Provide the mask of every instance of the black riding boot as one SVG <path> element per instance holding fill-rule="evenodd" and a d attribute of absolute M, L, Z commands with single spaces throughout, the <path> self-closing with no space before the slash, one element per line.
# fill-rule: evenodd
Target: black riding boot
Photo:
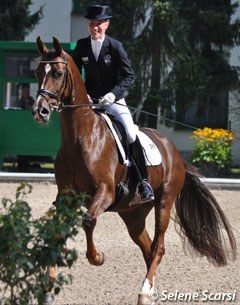
<path fill-rule="evenodd" d="M 139 180 L 138 189 L 141 199 L 141 203 L 146 202 L 148 202 L 154 199 L 154 196 L 152 188 L 148 182 L 147 179 L 148 179 L 147 168 L 146 170 L 145 160 L 141 144 L 138 138 L 138 136 L 133 144 L 132 142 L 129 146 L 131 156 L 133 160 L 134 165 L 136 169 Z"/>

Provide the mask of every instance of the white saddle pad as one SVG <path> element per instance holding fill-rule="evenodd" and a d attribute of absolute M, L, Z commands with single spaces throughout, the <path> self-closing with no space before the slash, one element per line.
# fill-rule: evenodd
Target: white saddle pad
<path fill-rule="evenodd" d="M 144 151 L 145 161 L 147 166 L 155 166 L 161 164 L 162 160 L 162 157 L 156 145 L 155 144 L 147 135 L 140 131 L 138 131 L 138 136 Z"/>
<path fill-rule="evenodd" d="M 145 134 L 139 130 L 138 129 L 137 137 L 138 135 L 141 145 L 142 145 L 145 159 L 146 166 L 155 166 L 161 164 L 162 160 L 161 154 L 160 153 L 157 147 L 153 141 Z M 131 162 L 130 161 L 126 159 L 126 155 L 121 142 L 120 141 L 113 126 L 110 118 L 104 113 L 100 113 L 100 114 L 106 121 L 114 137 L 123 160 L 125 165 L 131 164 Z"/>

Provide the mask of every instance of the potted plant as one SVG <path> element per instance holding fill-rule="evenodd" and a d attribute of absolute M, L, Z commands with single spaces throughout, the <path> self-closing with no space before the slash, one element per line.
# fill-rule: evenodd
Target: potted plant
<path fill-rule="evenodd" d="M 220 177 L 228 173 L 230 170 L 232 159 L 231 144 L 234 138 L 234 134 L 232 131 L 220 128 L 216 129 L 205 127 L 206 128 L 194 130 L 192 138 L 195 139 L 195 142 L 191 156 L 191 162 L 195 164 L 199 168 L 201 173 L 205 176 L 210 177 Z"/>

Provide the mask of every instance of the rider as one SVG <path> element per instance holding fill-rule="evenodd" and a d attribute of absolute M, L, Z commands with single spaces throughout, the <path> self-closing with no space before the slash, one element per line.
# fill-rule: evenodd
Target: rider
<path fill-rule="evenodd" d="M 100 5 L 92 5 L 87 8 L 87 13 L 86 17 L 88 24 L 89 37 L 78 40 L 77 44 L 72 56 L 81 73 L 83 66 L 85 71 L 85 83 L 88 94 L 94 101 L 98 100 L 103 109 L 112 114 L 123 124 L 126 130 L 130 151 L 131 155 L 135 162 L 136 168 L 139 178 L 138 190 L 141 198 L 141 202 L 147 202 L 154 199 L 153 191 L 147 180 L 148 176 L 141 144 L 137 136 L 138 128 L 134 123 L 130 112 L 126 104 L 124 97 L 124 93 L 134 81 L 134 75 L 127 54 L 122 45 L 122 43 L 105 34 L 109 24 L 109 19 L 113 17 L 108 14 L 109 7 Z"/>

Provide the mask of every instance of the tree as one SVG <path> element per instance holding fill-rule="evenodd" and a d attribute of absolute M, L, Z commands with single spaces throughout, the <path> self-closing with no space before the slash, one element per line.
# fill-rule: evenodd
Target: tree
<path fill-rule="evenodd" d="M 240 32 L 240 19 L 232 21 L 232 17 L 238 7 L 238 3 L 232 4 L 230 0 L 226 1 L 225 0 L 205 1 L 194 0 L 192 1 L 179 1 L 178 14 L 183 23 L 187 33 L 186 37 L 187 45 L 185 56 L 181 58 L 174 67 L 174 73 L 177 80 L 176 93 L 177 120 L 184 121 L 189 113 L 189 101 L 194 102 L 195 114 L 192 118 L 192 122 L 198 127 L 206 126 L 227 128 L 228 118 L 228 91 L 239 86 L 239 79 L 238 68 L 230 66 L 229 61 L 229 54 L 232 47 L 239 44 Z"/>
<path fill-rule="evenodd" d="M 42 6 L 38 11 L 31 15 L 28 7 L 32 4 L 32 0 L 1 0 L 0 13 L 0 40 L 23 40 L 28 33 L 32 31 L 36 24 L 38 23 L 42 16 Z"/>
<path fill-rule="evenodd" d="M 144 106 L 151 107 L 151 112 L 157 114 L 158 105 L 161 107 L 162 115 L 172 118 L 175 114 L 177 121 L 186 122 L 187 117 L 193 110 L 192 104 L 196 109 L 195 114 L 190 122 L 200 126 L 204 124 L 211 126 L 220 124 L 214 127 L 227 127 L 228 101 L 227 95 L 231 88 L 238 85 L 238 69 L 229 65 L 229 54 L 230 48 L 239 43 L 240 31 L 240 19 L 231 22 L 231 18 L 238 6 L 237 3 L 233 4 L 229 1 L 217 0 L 211 2 L 194 0 L 188 1 L 176 0 L 166 1 L 155 1 L 152 7 L 152 12 L 148 25 L 149 29 L 147 41 L 143 34 L 142 39 L 149 42 L 151 47 L 149 53 L 151 70 L 150 75 L 151 79 L 149 93 Z M 147 126 L 156 127 L 156 120 L 151 119 Z"/>
<path fill-rule="evenodd" d="M 200 118 L 207 114 L 212 106 L 214 115 L 216 99 L 218 103 L 217 109 L 223 108 L 223 112 L 227 115 L 227 106 L 226 99 L 229 89 L 238 84 L 238 71 L 236 67 L 230 67 L 228 60 L 230 48 L 239 44 L 240 32 L 240 20 L 230 21 L 238 6 L 237 2 L 233 4 L 228 0 L 154 0 L 150 1 L 134 0 L 122 0 L 116 1 L 110 0 L 104 2 L 112 8 L 114 17 L 111 21 L 110 33 L 123 42 L 127 49 L 136 75 L 136 80 L 134 86 L 129 92 L 128 101 L 131 105 L 141 107 L 146 111 L 154 114 L 154 116 L 140 116 L 140 123 L 155 128 L 157 124 L 157 115 L 160 107 L 162 116 L 170 118 L 177 118 L 179 122 L 186 120 L 186 113 L 193 103 L 196 108 L 195 115 Z M 89 5 L 88 0 L 84 4 Z"/>

